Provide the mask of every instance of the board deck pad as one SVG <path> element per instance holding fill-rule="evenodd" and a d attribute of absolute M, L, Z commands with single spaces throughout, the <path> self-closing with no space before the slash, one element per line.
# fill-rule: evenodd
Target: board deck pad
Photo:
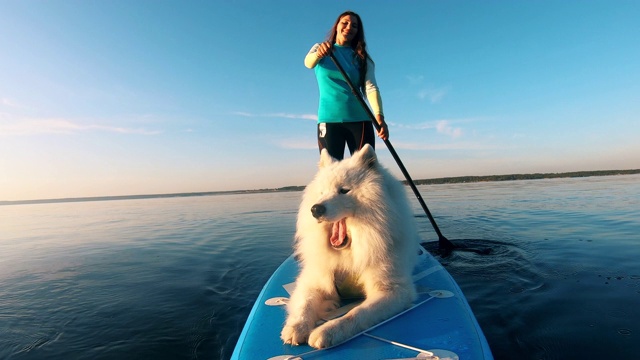
<path fill-rule="evenodd" d="M 343 343 L 331 348 L 318 350 L 305 344 L 296 346 L 284 344 L 279 336 L 286 318 L 286 303 L 299 270 L 298 264 L 293 256 L 288 257 L 266 283 L 251 311 L 232 355 L 231 359 L 297 360 L 318 359 L 414 359 L 489 360 L 493 358 L 485 337 L 462 292 L 454 280 L 438 261 L 425 251 L 421 250 L 419 263 L 414 270 L 413 277 L 419 297 L 411 308 L 371 328 Z M 347 302 L 325 320 L 341 316 L 360 302 L 356 299 Z"/>

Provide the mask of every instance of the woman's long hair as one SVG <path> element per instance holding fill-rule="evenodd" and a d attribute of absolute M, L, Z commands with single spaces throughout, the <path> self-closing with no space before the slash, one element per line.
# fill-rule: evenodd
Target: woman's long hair
<path fill-rule="evenodd" d="M 358 30 L 354 38 L 350 41 L 349 45 L 355 52 L 359 67 L 360 80 L 359 87 L 363 94 L 365 93 L 365 77 L 367 70 L 367 58 L 370 58 L 367 52 L 363 23 L 359 15 L 352 11 L 345 11 L 338 16 L 334 24 L 327 37 L 327 41 L 330 41 L 333 45 L 336 41 L 337 37 L 337 26 L 341 18 L 348 15 L 355 17 L 358 21 Z"/>

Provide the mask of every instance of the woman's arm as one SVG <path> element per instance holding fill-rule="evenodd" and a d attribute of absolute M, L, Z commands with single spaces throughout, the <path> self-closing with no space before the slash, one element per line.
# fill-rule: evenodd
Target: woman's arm
<path fill-rule="evenodd" d="M 368 57 L 367 62 L 367 71 L 365 75 L 365 90 L 367 98 L 377 122 L 380 126 L 380 130 L 378 131 L 378 135 L 382 140 L 387 140 L 389 136 L 388 128 L 384 116 L 381 97 L 375 77 L 375 66 L 372 60 Z"/>
<path fill-rule="evenodd" d="M 374 115 L 382 115 L 384 114 L 382 105 L 382 101 L 379 89 L 378 88 L 375 76 L 375 66 L 372 60 L 369 57 L 367 60 L 367 71 L 365 75 L 365 90 L 367 99 L 373 111 Z"/>
<path fill-rule="evenodd" d="M 315 44 L 310 50 L 306 56 L 305 55 L 304 63 L 306 67 L 310 69 L 314 67 L 318 63 L 319 59 L 317 52 L 319 45 L 320 44 Z"/>

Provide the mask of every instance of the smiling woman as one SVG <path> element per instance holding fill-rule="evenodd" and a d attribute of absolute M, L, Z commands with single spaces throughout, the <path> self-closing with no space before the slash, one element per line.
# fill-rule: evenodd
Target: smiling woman
<path fill-rule="evenodd" d="M 368 144 L 375 146 L 374 130 L 366 112 L 360 105 L 357 99 L 350 91 L 349 87 L 333 62 L 326 56 L 332 53 L 337 57 L 350 78 L 367 97 L 380 128 L 377 135 L 383 139 L 388 139 L 388 129 L 384 119 L 381 97 L 376 83 L 374 64 L 367 52 L 363 24 L 359 15 L 348 10 L 338 16 L 325 42 L 314 45 L 304 59 L 305 67 L 314 68 L 320 92 L 317 135 L 319 149 L 327 149 L 333 158 L 343 159 L 345 144 L 347 145 L 351 154 Z"/>

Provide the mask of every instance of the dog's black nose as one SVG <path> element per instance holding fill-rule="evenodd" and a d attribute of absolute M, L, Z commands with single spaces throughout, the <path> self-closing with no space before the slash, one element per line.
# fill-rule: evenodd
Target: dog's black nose
<path fill-rule="evenodd" d="M 326 212 L 326 208 L 324 205 L 318 204 L 316 204 L 312 206 L 311 211 L 312 215 L 316 218 L 318 218 L 325 214 Z"/>

